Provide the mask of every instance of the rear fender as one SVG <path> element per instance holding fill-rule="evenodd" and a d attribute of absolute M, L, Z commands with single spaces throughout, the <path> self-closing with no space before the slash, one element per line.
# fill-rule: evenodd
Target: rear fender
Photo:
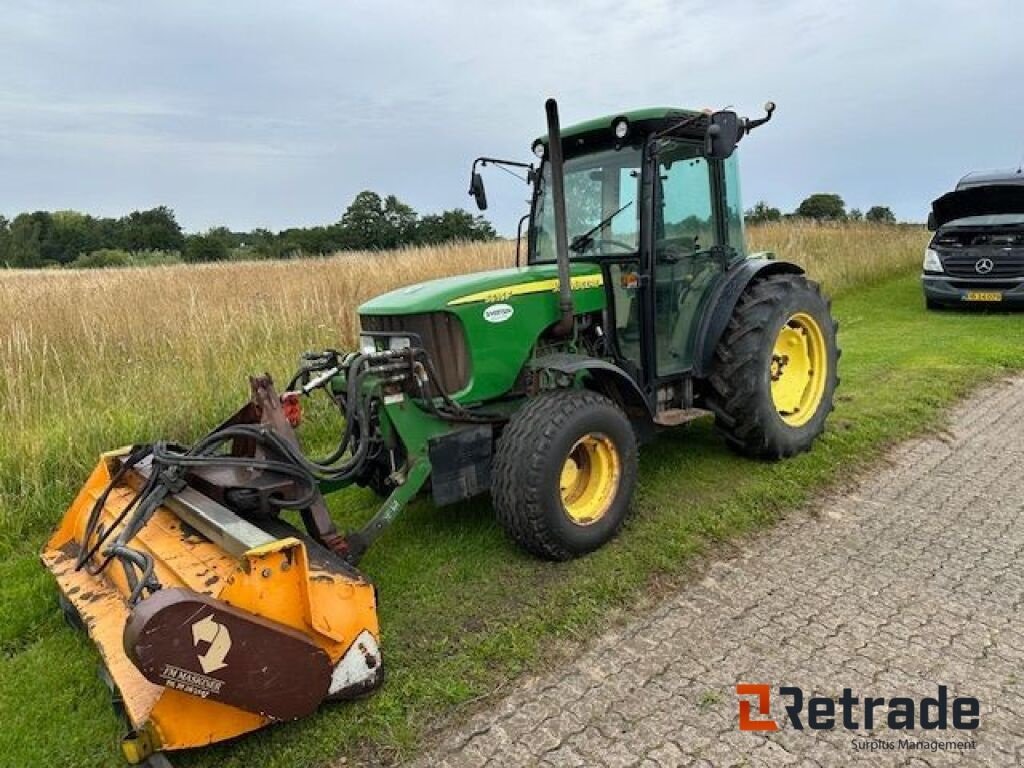
<path fill-rule="evenodd" d="M 698 330 L 694 358 L 694 375 L 698 378 L 704 378 L 709 375 L 713 360 L 714 351 L 724 332 L 741 296 L 751 282 L 756 278 L 776 274 L 804 274 L 804 269 L 792 263 L 765 258 L 752 257 L 743 261 L 728 273 L 713 294 L 702 317 Z"/>

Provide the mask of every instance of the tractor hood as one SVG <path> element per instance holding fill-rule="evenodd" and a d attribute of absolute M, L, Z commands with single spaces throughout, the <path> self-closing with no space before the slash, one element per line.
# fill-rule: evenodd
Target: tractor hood
<path fill-rule="evenodd" d="M 935 229 L 958 219 L 975 216 L 1006 214 L 1024 214 L 1024 184 L 994 184 L 993 185 L 975 186 L 948 193 L 932 202 L 932 217 L 930 222 Z"/>
<path fill-rule="evenodd" d="M 557 267 L 554 263 L 531 266 L 473 273 L 414 284 L 383 294 L 361 305 L 358 310 L 360 315 L 398 315 L 423 313 L 470 304 L 500 302 L 519 295 L 547 292 L 558 293 Z M 597 287 L 602 284 L 601 269 L 594 264 L 578 263 L 571 266 L 572 286 L 574 290 Z"/>

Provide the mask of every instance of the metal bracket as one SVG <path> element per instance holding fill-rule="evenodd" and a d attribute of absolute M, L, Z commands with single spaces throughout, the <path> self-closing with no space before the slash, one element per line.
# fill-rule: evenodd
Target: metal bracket
<path fill-rule="evenodd" d="M 405 507 L 423 486 L 430 474 L 431 467 L 428 460 L 422 458 L 414 459 L 408 470 L 405 482 L 394 489 L 371 520 L 361 530 L 347 534 L 341 540 L 341 546 L 335 548 L 346 561 L 353 565 L 357 565 L 367 550 L 394 521 Z"/>

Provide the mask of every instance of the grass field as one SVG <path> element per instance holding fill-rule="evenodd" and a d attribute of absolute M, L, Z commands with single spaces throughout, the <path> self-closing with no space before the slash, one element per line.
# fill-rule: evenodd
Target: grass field
<path fill-rule="evenodd" d="M 784 224 L 752 230 L 751 245 L 802 263 L 837 296 L 834 311 L 841 322 L 842 386 L 828 432 L 812 453 L 784 463 L 760 465 L 731 455 L 705 422 L 667 436 L 644 451 L 635 512 L 618 540 L 589 558 L 565 564 L 541 563 L 520 553 L 495 527 L 487 501 L 438 510 L 417 501 L 364 561 L 363 568 L 379 585 L 387 682 L 377 694 L 361 702 L 327 706 L 307 721 L 273 728 L 239 742 L 179 758 L 185 766 L 317 766 L 343 755 L 386 759 L 412 747 L 423 728 L 442 714 L 499 686 L 523 670 L 552 660 L 652 591 L 682 579 L 695 553 L 766 523 L 828 484 L 847 477 L 890 443 L 941 423 L 943 408 L 978 382 L 1024 366 L 1024 316 L 925 312 L 914 273 L 926 238 L 922 229 L 858 226 L 831 228 Z M 0 417 L 4 426 L 0 448 L 0 766 L 113 766 L 120 726 L 109 710 L 107 693 L 95 674 L 98 656 L 57 616 L 53 583 L 35 560 L 38 548 L 103 449 L 164 436 L 187 442 L 205 431 L 247 396 L 245 374 L 264 369 L 284 378 L 302 349 L 352 344 L 354 305 L 384 289 L 429 277 L 502 265 L 512 258 L 507 244 L 391 254 L 346 254 L 328 260 L 87 272 L 0 273 Z M 365 519 L 375 507 L 371 494 L 354 489 L 329 500 L 342 526 Z"/>

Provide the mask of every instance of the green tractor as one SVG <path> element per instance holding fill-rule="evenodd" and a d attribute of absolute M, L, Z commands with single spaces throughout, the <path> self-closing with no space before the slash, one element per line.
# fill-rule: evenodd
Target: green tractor
<path fill-rule="evenodd" d="M 359 350 L 308 353 L 281 395 L 267 375 L 251 379 L 251 401 L 191 447 L 161 442 L 106 453 L 43 550 L 42 559 L 58 581 L 64 615 L 100 646 L 107 678 L 130 723 L 123 750 L 130 762 L 155 761 L 154 752 L 195 747 L 311 713 L 323 700 L 359 696 L 382 681 L 375 589 L 354 565 L 415 495 L 428 488 L 438 507 L 490 492 L 498 522 L 519 545 L 540 557 L 561 560 L 591 552 L 613 538 L 626 517 L 637 478 L 638 446 L 709 411 L 730 447 L 753 458 L 776 459 L 805 451 L 822 432 L 838 381 L 836 331 L 828 301 L 797 265 L 745 251 L 735 147 L 742 137 L 771 118 L 741 119 L 734 113 L 649 109 L 588 121 L 561 131 L 556 103 L 547 101 L 548 134 L 533 144 L 538 166 L 480 157 L 472 167 L 470 192 L 487 207 L 480 167 L 496 163 L 523 167 L 532 190 L 524 265 L 407 286 L 361 305 Z M 320 391 L 339 409 L 345 424 L 334 452 L 314 458 L 302 449 L 297 433 L 304 398 Z M 379 510 L 359 531 L 336 531 L 323 496 L 357 483 L 385 497 Z M 303 526 L 287 523 L 283 510 L 298 512 Z"/>
<path fill-rule="evenodd" d="M 442 398 L 450 410 L 435 414 L 449 426 L 426 441 L 435 503 L 443 504 L 490 490 L 498 522 L 519 545 L 542 558 L 565 559 L 594 550 L 614 536 L 626 517 L 636 480 L 638 445 L 711 411 L 730 448 L 750 457 L 777 459 L 806 451 L 823 430 L 838 382 L 836 332 L 828 301 L 800 267 L 767 254 L 746 254 L 735 146 L 745 134 L 770 120 L 775 107 L 768 102 L 763 119 L 741 119 L 732 110 L 709 113 L 657 107 L 591 120 L 561 130 L 555 101 L 547 101 L 548 134 L 532 144 L 540 166 L 486 157 L 474 161 L 469 191 L 482 211 L 488 206 L 480 168 L 491 164 L 523 168 L 533 191 L 526 238 L 525 267 L 518 237 L 517 268 L 462 276 L 403 288 L 360 306 L 365 351 L 415 347 L 434 367 L 427 396 L 414 399 L 430 414 L 429 396 Z M 424 441 L 399 430 L 374 487 L 403 481 L 410 456 Z M 492 423 L 481 427 L 451 418 L 455 414 Z"/>
<path fill-rule="evenodd" d="M 839 353 L 829 302 L 799 266 L 761 254 L 746 254 L 735 146 L 743 136 L 771 119 L 775 104 L 767 103 L 763 119 L 741 119 L 732 110 L 710 113 L 656 107 L 595 119 L 561 130 L 555 101 L 546 104 L 548 132 L 532 144 L 540 166 L 483 157 L 473 163 L 469 192 L 483 211 L 488 203 L 479 168 L 495 164 L 525 169 L 531 195 L 524 266 L 518 238 L 516 268 L 460 276 L 402 288 L 361 305 L 361 354 L 391 354 L 424 368 L 383 396 L 375 431 L 380 430 L 382 449 L 357 480 L 390 495 L 381 515 L 387 519 L 428 481 L 438 506 L 490 491 L 498 522 L 519 545 L 542 558 L 565 559 L 597 549 L 614 535 L 626 517 L 636 480 L 638 445 L 710 411 L 729 445 L 742 454 L 765 459 L 788 457 L 810 448 L 832 408 Z M 349 541 L 361 552 L 382 528 L 375 524 Z M 333 391 L 341 391 L 352 374 L 334 373 Z"/>

